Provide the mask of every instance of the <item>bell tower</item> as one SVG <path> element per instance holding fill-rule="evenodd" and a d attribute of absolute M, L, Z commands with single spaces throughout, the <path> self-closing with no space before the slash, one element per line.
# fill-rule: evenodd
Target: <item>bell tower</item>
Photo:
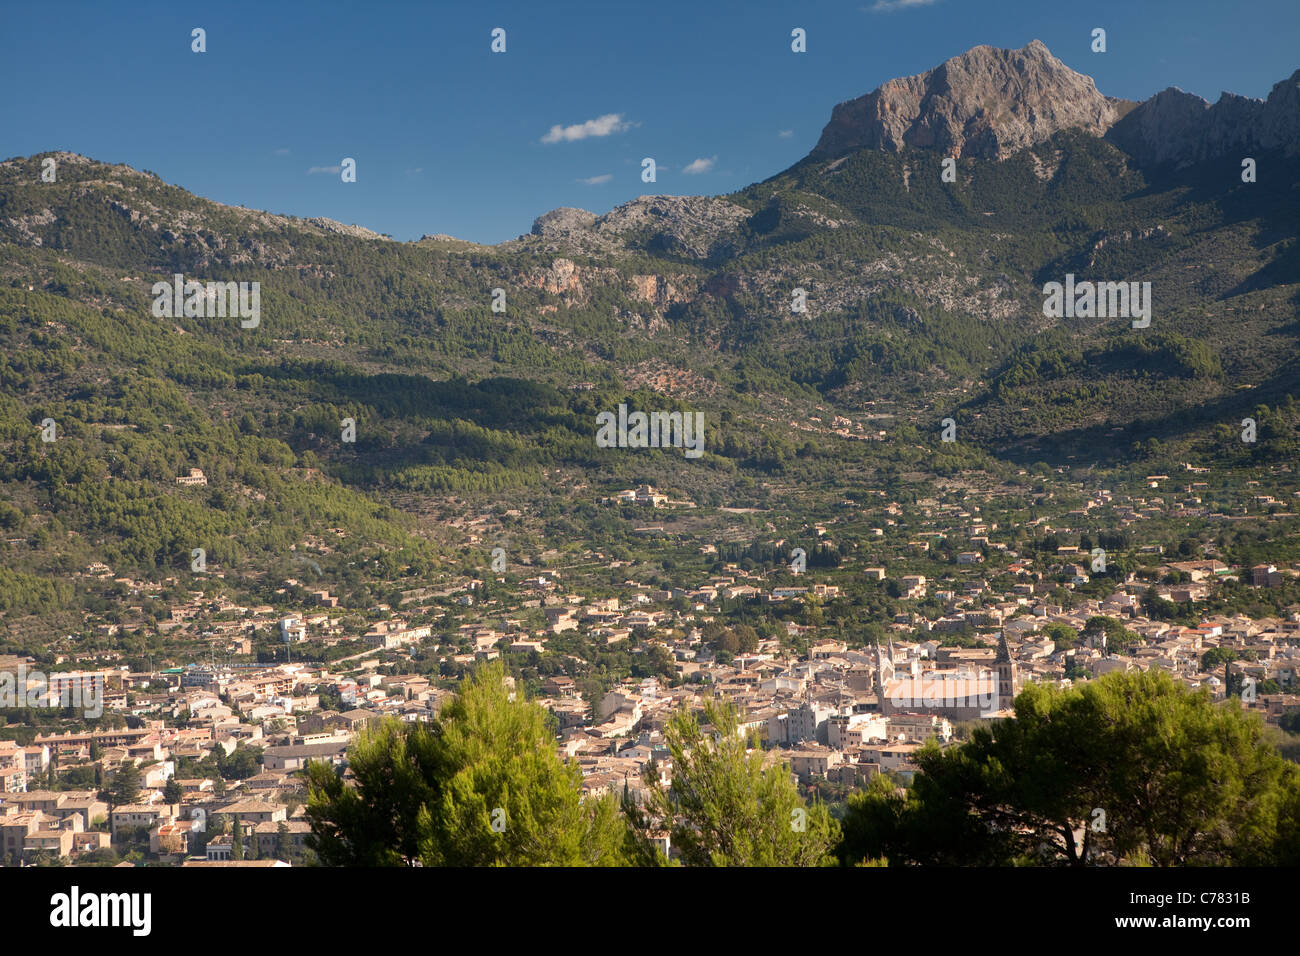
<path fill-rule="evenodd" d="M 997 705 L 998 709 L 1011 709 L 1017 690 L 1017 665 L 1011 658 L 1004 631 L 999 636 L 999 643 L 994 665 L 998 696 Z"/>
<path fill-rule="evenodd" d="M 890 712 L 886 696 L 886 684 L 894 678 L 893 654 L 886 658 L 879 643 L 875 644 L 875 692 L 881 714 L 886 714 Z"/>

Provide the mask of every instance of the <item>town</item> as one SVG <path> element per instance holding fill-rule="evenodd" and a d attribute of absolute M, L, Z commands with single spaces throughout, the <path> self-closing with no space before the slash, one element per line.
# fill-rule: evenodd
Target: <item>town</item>
<path fill-rule="evenodd" d="M 651 485 L 587 494 L 626 524 L 629 546 L 527 549 L 509 545 L 502 523 L 522 518 L 518 509 L 492 509 L 460 526 L 480 570 L 404 588 L 386 581 L 392 599 L 362 608 L 346 607 L 323 574 L 279 580 L 273 603 L 241 603 L 230 583 L 209 574 L 151 582 L 122 577 L 100 562 L 82 574 L 119 589 L 123 607 L 88 618 L 85 633 L 51 641 L 46 655 L 0 655 L 0 673 L 49 674 L 19 699 L 50 704 L 12 712 L 0 746 L 0 854 L 6 864 L 151 861 L 187 866 L 280 866 L 312 863 L 302 770 L 310 760 L 345 768 L 354 736 L 374 719 L 433 720 L 465 674 L 483 661 L 502 660 L 516 684 L 551 713 L 557 752 L 580 765 L 586 795 L 625 794 L 637 800 L 648 762 L 670 774 L 663 730 L 671 714 L 720 694 L 734 705 L 744 731 L 789 768 L 803 792 L 833 802 L 883 774 L 905 787 L 917 770 L 913 755 L 929 740 L 952 746 L 982 722 L 1011 717 L 1014 698 L 1029 683 L 1067 685 L 1118 671 L 1158 670 L 1226 705 L 1256 713 L 1288 740 L 1300 729 L 1300 564 L 1222 561 L 1249 527 L 1290 519 L 1289 472 L 1233 485 L 1187 464 L 1182 475 L 1140 475 L 1127 490 L 1082 492 L 1061 469 L 981 488 L 937 481 L 928 493 L 889 498 L 882 490 L 840 500 L 818 521 L 802 514 L 809 504 L 765 509 L 713 508 Z M 94 720 L 64 707 L 70 686 L 104 705 Z M 301 562 L 329 561 L 321 546 Z M 206 480 L 197 468 L 177 482 Z"/>

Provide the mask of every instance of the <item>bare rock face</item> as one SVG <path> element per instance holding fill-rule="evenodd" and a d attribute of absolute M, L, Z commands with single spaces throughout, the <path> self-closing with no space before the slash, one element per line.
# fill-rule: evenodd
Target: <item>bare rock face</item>
<path fill-rule="evenodd" d="M 561 207 L 550 211 L 536 218 L 529 234 L 501 244 L 501 248 L 508 250 L 537 247 L 554 254 L 603 255 L 617 251 L 622 245 L 614 238 L 599 235 L 594 228 L 598 220 L 595 213 L 572 207 Z"/>
<path fill-rule="evenodd" d="M 303 220 L 303 222 L 322 230 L 361 239 L 373 240 L 384 239 L 384 236 L 368 228 L 356 225 L 348 225 L 323 217 L 310 217 Z"/>
<path fill-rule="evenodd" d="M 1240 151 L 1258 149 L 1277 149 L 1292 155 L 1300 154 L 1300 73 L 1299 69 L 1291 77 L 1276 84 L 1265 101 L 1224 92 L 1215 104 L 1176 88 L 1169 88 L 1142 102 L 1113 127 L 1108 138 L 1144 163 L 1172 163 L 1181 166 Z"/>
<path fill-rule="evenodd" d="M 551 293 L 558 294 L 571 291 L 581 291 L 582 287 L 581 281 L 577 276 L 577 267 L 572 260 L 565 258 L 557 258 L 542 277 L 542 287 Z"/>
<path fill-rule="evenodd" d="M 679 302 L 689 302 L 693 296 L 683 286 L 690 280 L 685 276 L 672 277 L 652 274 L 648 275 L 637 274 L 628 278 L 628 285 L 631 297 L 653 304 L 660 309 Z"/>
<path fill-rule="evenodd" d="M 564 207 L 548 212 L 535 220 L 531 233 L 545 242 L 546 247 L 558 251 L 566 248 L 585 253 L 602 252 L 634 247 L 688 258 L 705 259 L 717 253 L 731 240 L 735 230 L 750 214 L 747 210 L 726 200 L 711 197 L 675 196 L 644 196 L 621 205 L 602 216 L 578 209 Z"/>
<path fill-rule="evenodd" d="M 720 244 L 728 242 L 732 233 L 751 214 L 744 208 L 725 200 L 708 197 L 646 196 L 618 206 L 597 221 L 596 228 L 598 232 L 619 237 L 625 241 L 636 241 L 659 252 L 695 258 L 704 259 L 717 252 Z"/>
<path fill-rule="evenodd" d="M 1260 143 L 1267 148 L 1283 149 L 1288 155 L 1300 155 L 1300 70 L 1296 70 L 1289 78 L 1274 85 L 1257 120 L 1256 130 Z"/>
<path fill-rule="evenodd" d="M 589 230 L 597 219 L 596 215 L 585 210 L 571 207 L 560 207 L 544 214 L 535 220 L 530 234 L 546 238 L 563 238 L 573 233 Z"/>
<path fill-rule="evenodd" d="M 1041 142 L 1063 129 L 1081 129 L 1101 136 L 1118 117 L 1114 103 L 1097 91 L 1093 80 L 1066 67 L 1037 39 L 1019 50 L 1003 50 L 988 46 L 979 46 L 923 74 L 889 81 L 871 93 L 836 106 L 810 158 L 832 159 L 863 147 L 896 152 L 904 146 L 933 149 L 946 155 L 1002 159 L 1018 150 Z"/>

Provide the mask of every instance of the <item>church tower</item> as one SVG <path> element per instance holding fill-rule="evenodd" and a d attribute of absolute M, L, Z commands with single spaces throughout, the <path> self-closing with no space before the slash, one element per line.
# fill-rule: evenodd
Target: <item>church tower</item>
<path fill-rule="evenodd" d="M 1011 658 L 1004 631 L 999 636 L 999 643 L 994 665 L 994 670 L 996 678 L 998 698 L 997 705 L 998 709 L 1011 709 L 1017 690 L 1017 669 L 1016 664 Z"/>
<path fill-rule="evenodd" d="M 894 670 L 892 650 L 892 642 L 890 657 L 886 659 L 879 642 L 875 646 L 875 692 L 881 714 L 890 714 L 886 693 L 886 684 L 894 678 Z"/>

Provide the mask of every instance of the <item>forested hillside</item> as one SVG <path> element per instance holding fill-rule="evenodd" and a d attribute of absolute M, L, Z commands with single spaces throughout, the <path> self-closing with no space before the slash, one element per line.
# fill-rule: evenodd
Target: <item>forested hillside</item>
<path fill-rule="evenodd" d="M 1295 459 L 1297 439 L 1300 162 L 1279 153 L 1257 155 L 1259 181 L 1243 182 L 1235 155 L 1180 167 L 1143 165 L 1108 140 L 1069 130 L 1002 160 L 962 157 L 949 183 L 933 150 L 861 150 L 830 160 L 811 160 L 722 199 L 641 199 L 598 220 L 539 221 L 533 233 L 495 247 L 430 238 L 403 244 L 366 230 L 218 205 L 137 170 L 58 152 L 0 163 L 0 523 L 4 528 L 0 611 L 49 615 L 111 602 L 113 586 L 68 576 L 95 562 L 153 578 L 185 576 L 194 548 L 249 587 L 279 588 L 305 548 L 349 585 L 348 603 L 375 601 L 365 568 L 417 580 L 431 568 L 474 567 L 461 534 L 437 522 L 440 507 L 460 498 L 503 510 L 523 500 L 577 535 L 603 529 L 597 496 L 647 481 L 705 503 L 746 506 L 799 489 L 888 488 L 921 463 L 939 475 L 1088 461 L 1136 474 L 1190 458 L 1240 469 Z M 649 450 L 631 460 L 594 444 L 595 414 L 618 405 L 705 413 L 705 456 L 686 467 L 679 449 Z M 1151 282 L 1152 324 L 1135 330 L 1125 318 L 1045 317 L 1042 286 L 1070 273 L 1084 279 Z M 201 282 L 260 282 L 261 323 L 249 329 L 232 317 L 156 317 L 151 286 L 178 273 Z M 1260 440 L 1248 446 L 1234 439 L 1244 416 L 1258 419 Z M 192 467 L 204 471 L 207 486 L 178 485 Z M 958 441 L 940 441 L 943 418 L 956 421 Z M 42 160 L 57 161 L 57 181 L 42 182 Z M 343 440 L 344 419 L 355 421 L 355 441 Z"/>

